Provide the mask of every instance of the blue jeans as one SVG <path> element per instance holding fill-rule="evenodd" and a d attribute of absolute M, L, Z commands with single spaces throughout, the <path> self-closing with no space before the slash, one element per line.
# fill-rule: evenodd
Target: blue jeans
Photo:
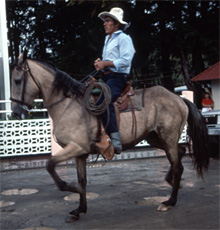
<path fill-rule="evenodd" d="M 109 74 L 104 76 L 103 81 L 104 79 L 105 84 L 106 84 L 110 87 L 111 93 L 111 102 L 109 106 L 109 122 L 106 128 L 106 124 L 108 120 L 108 116 L 107 111 L 105 112 L 101 115 L 100 116 L 102 123 L 105 128 L 105 132 L 108 134 L 116 132 L 118 132 L 117 122 L 115 113 L 114 104 L 113 104 L 120 95 L 125 88 L 127 80 L 126 74 L 121 73 L 123 74 L 116 73 L 118 74 L 112 73 Z"/>

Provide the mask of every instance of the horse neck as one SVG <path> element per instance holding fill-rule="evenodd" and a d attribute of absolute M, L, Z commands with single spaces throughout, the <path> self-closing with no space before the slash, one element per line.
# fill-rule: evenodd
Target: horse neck
<path fill-rule="evenodd" d="M 44 101 L 45 105 L 49 105 L 49 104 L 53 103 L 54 100 L 57 98 L 51 97 L 52 91 L 52 83 L 54 79 L 54 76 L 55 72 L 51 69 L 48 67 L 46 67 L 37 62 L 32 60 L 28 60 L 28 64 L 32 75 L 38 85 L 42 98 Z"/>
<path fill-rule="evenodd" d="M 77 113 L 82 109 L 81 106 L 78 106 L 79 103 L 75 99 L 72 103 L 72 99 L 68 98 L 64 98 L 62 91 L 59 93 L 54 93 L 53 83 L 55 75 L 55 71 L 46 66 L 42 64 L 32 60 L 28 60 L 28 62 L 31 73 L 36 81 L 40 89 L 40 92 L 45 105 L 47 107 L 50 116 L 55 122 L 62 114 L 67 108 L 69 111 L 69 107 L 71 104 L 71 108 L 75 104 L 77 104 L 77 109 L 76 109 L 71 113 Z M 62 100 L 65 99 L 65 101 Z"/>

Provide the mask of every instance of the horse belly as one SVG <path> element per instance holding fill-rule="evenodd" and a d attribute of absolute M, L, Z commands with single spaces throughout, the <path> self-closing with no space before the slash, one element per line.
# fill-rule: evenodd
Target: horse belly
<path fill-rule="evenodd" d="M 120 126 L 119 130 L 121 134 L 121 137 L 122 145 L 128 146 L 130 147 L 135 145 L 145 138 L 152 128 L 152 126 L 149 117 L 151 117 L 151 114 L 150 116 L 146 116 L 146 112 L 144 108 L 143 107 L 141 111 L 135 111 L 135 119 L 131 112 L 120 113 Z"/>

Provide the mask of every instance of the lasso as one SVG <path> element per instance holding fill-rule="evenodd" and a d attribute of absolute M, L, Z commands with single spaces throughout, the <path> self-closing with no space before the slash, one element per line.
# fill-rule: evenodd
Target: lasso
<path fill-rule="evenodd" d="M 88 87 L 84 95 L 83 101 L 84 103 L 85 108 L 92 114 L 96 116 L 103 114 L 107 109 L 107 113 L 109 113 L 108 110 L 109 105 L 111 101 L 111 92 L 109 86 L 104 83 L 96 82 L 95 82 Z M 93 94 L 93 90 L 96 90 L 94 89 L 99 89 L 100 91 L 98 98 L 96 99 L 92 96 Z"/>

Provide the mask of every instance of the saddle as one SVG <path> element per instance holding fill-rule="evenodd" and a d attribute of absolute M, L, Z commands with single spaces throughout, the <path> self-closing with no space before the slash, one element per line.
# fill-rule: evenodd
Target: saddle
<path fill-rule="evenodd" d="M 120 111 L 122 111 L 128 108 L 129 102 L 130 97 L 134 95 L 135 92 L 134 91 L 132 85 L 131 87 L 131 82 L 128 81 L 125 88 L 122 92 L 120 96 L 119 96 L 114 104 L 118 109 Z"/>

